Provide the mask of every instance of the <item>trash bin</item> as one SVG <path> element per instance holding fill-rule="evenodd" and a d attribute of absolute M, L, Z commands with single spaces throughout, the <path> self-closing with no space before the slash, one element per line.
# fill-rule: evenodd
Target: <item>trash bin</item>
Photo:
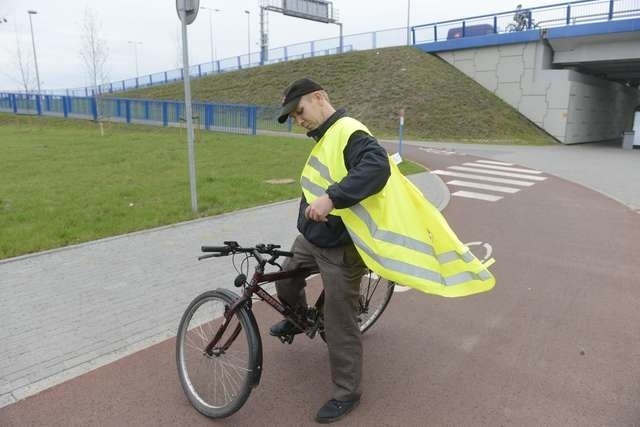
<path fill-rule="evenodd" d="M 633 149 L 634 141 L 634 136 L 635 132 L 633 131 L 625 131 L 623 134 L 623 149 Z"/>

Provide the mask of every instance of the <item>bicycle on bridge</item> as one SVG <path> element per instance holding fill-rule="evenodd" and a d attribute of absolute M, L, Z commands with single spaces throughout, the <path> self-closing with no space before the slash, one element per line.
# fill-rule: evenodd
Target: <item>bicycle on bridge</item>
<path fill-rule="evenodd" d="M 293 310 L 269 294 L 262 286 L 269 283 L 299 275 L 306 277 L 318 272 L 301 268 L 285 272 L 277 261 L 279 257 L 293 257 L 294 253 L 279 250 L 280 246 L 272 244 L 259 244 L 253 247 L 241 247 L 236 241 L 226 241 L 223 246 L 203 246 L 202 251 L 208 253 L 198 259 L 232 255 L 234 267 L 238 273 L 233 285 L 242 289 L 242 296 L 228 289 L 219 289 L 202 293 L 191 302 L 183 315 L 178 328 L 176 343 L 176 360 L 180 382 L 191 404 L 201 413 L 211 418 L 221 418 L 229 416 L 241 408 L 248 398 L 252 389 L 259 384 L 262 371 L 262 345 L 258 325 L 252 310 L 255 295 L 292 322 L 311 339 L 318 335 L 325 340 L 323 320 L 324 291 L 321 292 L 315 304 L 302 311 Z M 387 306 L 392 296 L 395 284 L 370 272 L 362 278 L 358 303 L 356 309 L 361 333 L 366 332 L 379 318 Z M 246 262 L 248 272 L 249 260 L 252 256 L 257 263 L 253 276 L 248 282 L 243 269 Z M 292 343 L 294 334 L 278 336 L 283 343 Z M 235 263 L 236 254 L 244 254 L 239 269 Z M 277 270 L 265 273 L 267 264 L 275 266 Z"/>

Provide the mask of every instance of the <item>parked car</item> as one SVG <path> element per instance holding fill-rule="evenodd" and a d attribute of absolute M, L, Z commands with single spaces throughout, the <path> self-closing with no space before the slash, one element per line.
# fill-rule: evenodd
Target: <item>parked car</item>
<path fill-rule="evenodd" d="M 464 33 L 464 37 L 481 36 L 479 35 L 493 34 L 494 30 L 493 26 L 488 24 L 479 24 L 473 25 L 465 26 Z M 463 37 L 463 27 L 450 28 L 447 34 L 447 40 L 459 38 Z"/>

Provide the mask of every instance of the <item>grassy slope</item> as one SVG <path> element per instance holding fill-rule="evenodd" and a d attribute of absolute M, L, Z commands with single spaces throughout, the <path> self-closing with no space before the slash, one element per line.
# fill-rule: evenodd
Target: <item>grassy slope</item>
<path fill-rule="evenodd" d="M 205 77 L 192 82 L 193 97 L 197 100 L 234 103 L 249 103 L 263 105 L 276 105 L 280 100 L 283 88 L 290 82 L 305 75 L 317 80 L 327 89 L 335 106 L 345 106 L 351 115 L 362 120 L 376 135 L 392 137 L 397 135 L 399 110 L 405 107 L 405 137 L 415 139 L 541 144 L 552 143 L 553 139 L 500 99 L 450 65 L 433 55 L 429 55 L 410 47 L 396 47 L 300 60 Z M 184 96 L 182 82 L 127 92 L 125 97 L 140 98 L 180 99 Z"/>

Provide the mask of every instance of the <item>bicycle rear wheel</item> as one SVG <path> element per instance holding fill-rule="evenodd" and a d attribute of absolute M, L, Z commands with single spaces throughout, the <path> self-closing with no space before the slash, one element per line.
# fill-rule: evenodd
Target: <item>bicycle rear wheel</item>
<path fill-rule="evenodd" d="M 361 333 L 366 332 L 380 317 L 386 308 L 394 292 L 395 283 L 382 278 L 371 271 L 363 277 L 360 288 L 360 294 L 358 302 L 358 321 Z"/>
<path fill-rule="evenodd" d="M 234 301 L 232 297 L 220 291 L 208 291 L 195 298 L 188 307 L 180 321 L 176 341 L 176 359 L 179 378 L 186 395 L 193 406 L 202 414 L 211 418 L 221 418 L 229 416 L 241 408 L 249 396 L 253 385 L 256 372 L 260 367 L 261 344 L 258 332 L 251 320 L 250 312 L 244 307 L 236 311 L 229 319 L 227 327 L 215 346 L 207 353 L 206 348 L 218 333 L 225 319 L 224 314 Z"/>

